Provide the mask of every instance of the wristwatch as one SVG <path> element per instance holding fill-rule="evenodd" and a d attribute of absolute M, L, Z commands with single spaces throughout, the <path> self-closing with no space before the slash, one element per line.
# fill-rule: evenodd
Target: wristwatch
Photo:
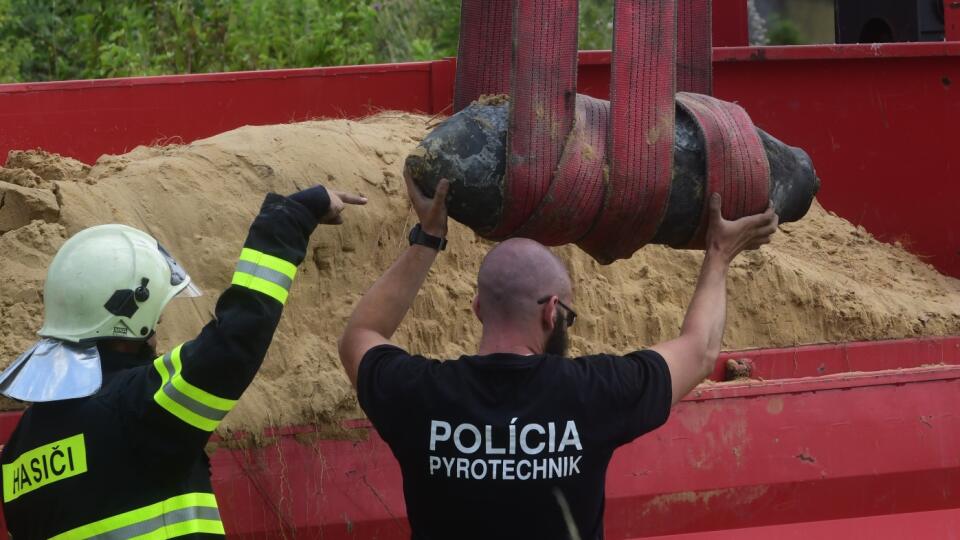
<path fill-rule="evenodd" d="M 447 244 L 447 239 L 431 235 L 423 231 L 421 226 L 418 222 L 411 230 L 408 238 L 410 245 L 421 245 L 439 251 L 444 250 Z"/>

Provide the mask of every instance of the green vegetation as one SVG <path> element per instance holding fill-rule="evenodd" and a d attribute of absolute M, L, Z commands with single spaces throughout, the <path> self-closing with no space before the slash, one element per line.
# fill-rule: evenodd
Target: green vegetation
<path fill-rule="evenodd" d="M 601 50 L 610 49 L 612 45 L 613 21 L 613 0 L 593 0 L 587 1 L 581 0 L 579 18 L 579 49 L 584 50 Z"/>
<path fill-rule="evenodd" d="M 0 0 L 0 82 L 37 81 L 336 65 L 432 59 L 456 55 L 459 24 L 459 0 L 125 0 Z M 612 0 L 581 0 L 581 49 L 609 49 L 612 17 Z"/>
<path fill-rule="evenodd" d="M 121 2 L 106 0 L 0 0 L 0 57 L 8 57 L 3 72 L 4 77 L 25 80 L 49 80 L 218 71 L 369 62 L 374 59 L 374 45 L 368 41 L 376 13 L 368 6 L 348 0 L 178 0 L 174 1 L 140 0 Z"/>
<path fill-rule="evenodd" d="M 768 41 L 768 45 L 794 45 L 810 43 L 803 35 L 799 27 L 791 19 L 779 18 L 773 18 L 769 23 L 769 29 L 767 33 Z"/>

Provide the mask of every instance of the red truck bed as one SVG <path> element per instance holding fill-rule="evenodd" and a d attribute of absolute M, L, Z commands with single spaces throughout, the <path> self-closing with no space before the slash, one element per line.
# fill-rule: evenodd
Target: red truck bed
<path fill-rule="evenodd" d="M 704 538 L 794 537 L 895 538 L 956 536 L 960 495 L 960 337 L 742 352 L 726 356 L 751 357 L 763 381 L 707 385 L 678 405 L 667 425 L 617 452 L 608 475 L 607 535 L 615 539 L 711 531 Z M 882 238 L 902 240 L 946 273 L 960 277 L 960 230 L 956 215 L 960 186 L 953 131 L 960 121 L 960 42 L 915 44 L 718 49 L 714 52 L 717 96 L 743 104 L 759 126 L 810 152 L 823 182 L 821 204 Z M 93 162 L 101 153 L 117 153 L 157 141 L 189 141 L 246 124 L 280 123 L 322 116 L 357 116 L 385 108 L 442 113 L 452 100 L 453 60 L 405 64 L 0 86 L 0 151 L 37 147 Z M 399 471 L 382 440 L 363 422 L 349 425 L 350 440 L 331 440 L 307 426 L 274 430 L 263 448 L 232 450 L 222 443 L 212 456 L 215 484 L 228 531 L 235 538 L 407 538 Z M 605 97 L 609 70 L 609 53 L 582 53 L 579 84 L 584 93 Z M 16 422 L 15 412 L 0 416 L 0 443 Z"/>
<path fill-rule="evenodd" d="M 613 540 L 674 534 L 712 532 L 704 538 L 833 537 L 845 537 L 865 526 L 871 538 L 903 538 L 903 530 L 932 531 L 930 537 L 949 537 L 935 531 L 955 531 L 960 507 L 960 338 L 937 338 L 725 353 L 718 364 L 729 358 L 751 358 L 764 380 L 736 381 L 704 385 L 675 407 L 666 426 L 616 451 L 607 476 L 606 536 Z M 237 449 L 219 440 L 212 455 L 214 485 L 227 531 L 235 538 L 277 539 L 290 537 L 399 540 L 409 537 L 399 468 L 388 448 L 366 421 L 352 421 L 340 440 L 330 440 L 309 427 L 283 428 L 265 432 L 265 446 Z M 0 440 L 6 440 L 16 423 L 18 413 L 0 414 Z"/>

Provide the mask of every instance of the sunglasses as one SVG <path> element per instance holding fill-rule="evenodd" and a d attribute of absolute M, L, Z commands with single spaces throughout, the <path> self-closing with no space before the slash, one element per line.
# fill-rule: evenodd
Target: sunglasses
<path fill-rule="evenodd" d="M 567 327 L 572 327 L 575 322 L 577 317 L 577 313 L 571 308 L 558 299 L 557 302 L 561 307 L 565 309 L 567 313 L 565 319 Z M 549 301 L 554 296 L 552 295 L 541 298 L 536 302 L 540 305 L 542 305 Z"/>

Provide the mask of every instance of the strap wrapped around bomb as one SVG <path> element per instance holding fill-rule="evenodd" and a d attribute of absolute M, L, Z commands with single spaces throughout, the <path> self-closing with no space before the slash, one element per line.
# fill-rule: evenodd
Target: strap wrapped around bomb
<path fill-rule="evenodd" d="M 820 184 L 807 155 L 757 130 L 741 107 L 699 94 L 673 94 L 678 68 L 684 89 L 710 90 L 709 35 L 704 42 L 700 10 L 709 9 L 709 0 L 680 0 L 681 65 L 676 68 L 676 0 L 642 2 L 616 1 L 610 102 L 576 95 L 577 0 L 463 1 L 455 105 L 464 108 L 434 130 L 408 158 L 406 165 L 414 180 L 429 194 L 440 178 L 450 178 L 449 214 L 489 239 L 526 236 L 548 245 L 575 243 L 603 264 L 629 256 L 648 242 L 680 247 L 703 247 L 706 195 L 716 190 L 724 199 L 724 216 L 731 219 L 762 211 L 771 198 L 783 222 L 799 219 L 807 210 Z M 484 93 L 498 93 L 510 88 L 510 99 L 477 99 Z M 509 71 L 504 69 L 504 58 L 512 58 Z"/>

